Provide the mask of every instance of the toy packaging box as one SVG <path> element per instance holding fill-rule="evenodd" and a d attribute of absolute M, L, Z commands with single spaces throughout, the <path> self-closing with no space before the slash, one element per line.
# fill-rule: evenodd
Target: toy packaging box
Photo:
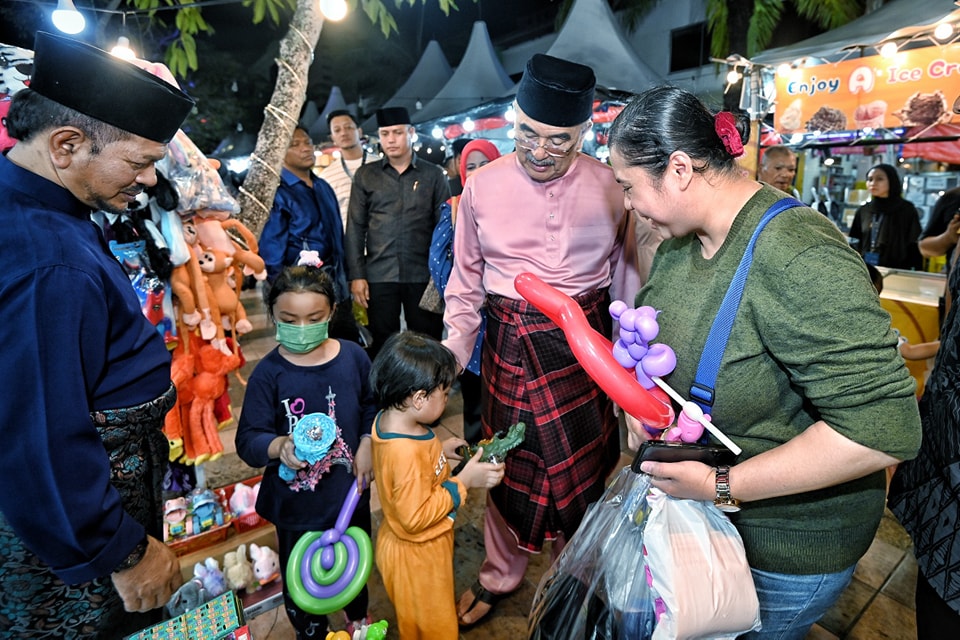
<path fill-rule="evenodd" d="M 125 640 L 253 640 L 244 621 L 242 605 L 233 590 L 227 592 L 182 615 L 128 636 Z"/>

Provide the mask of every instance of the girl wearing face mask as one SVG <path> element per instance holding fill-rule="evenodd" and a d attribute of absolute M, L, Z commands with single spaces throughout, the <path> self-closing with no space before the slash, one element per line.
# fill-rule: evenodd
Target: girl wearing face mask
<path fill-rule="evenodd" d="M 333 527 L 352 482 L 365 489 L 373 481 L 370 430 L 377 409 L 368 380 L 371 364 L 365 351 L 357 343 L 328 338 L 328 327 L 335 310 L 334 284 L 315 261 L 305 258 L 298 266 L 286 267 L 265 292 L 265 306 L 277 329 L 276 338 L 279 345 L 259 362 L 249 378 L 236 436 L 236 450 L 241 459 L 252 467 L 266 467 L 255 510 L 276 526 L 281 566 L 285 568 L 295 543 L 308 531 L 324 531 Z M 311 464 L 297 457 L 291 434 L 300 417 L 313 413 L 326 414 L 336 423 L 335 438 L 323 458 Z M 310 614 L 295 606 L 284 583 L 285 608 L 299 638 L 326 638 L 328 624 L 326 616 Z M 349 633 L 371 618 L 367 615 L 368 595 L 366 588 L 345 608 L 346 620 L 334 627 L 346 626 Z M 350 524 L 371 533 L 369 492 L 364 491 Z M 281 466 L 289 468 L 284 474 L 295 476 L 289 482 L 280 477 Z"/>

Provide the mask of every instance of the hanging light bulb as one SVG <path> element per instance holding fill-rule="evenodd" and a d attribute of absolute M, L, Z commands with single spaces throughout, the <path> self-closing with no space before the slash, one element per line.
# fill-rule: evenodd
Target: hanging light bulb
<path fill-rule="evenodd" d="M 462 128 L 468 133 L 474 131 L 475 127 L 475 122 L 467 116 L 462 124 Z"/>
<path fill-rule="evenodd" d="M 421 100 L 417 99 L 415 103 L 415 109 L 418 111 L 422 109 L 423 108 L 423 104 Z"/>
<path fill-rule="evenodd" d="M 130 46 L 129 39 L 124 36 L 119 36 L 116 44 L 111 51 L 111 54 L 117 57 L 127 60 L 132 60 L 136 58 L 136 55 Z"/>
<path fill-rule="evenodd" d="M 738 82 L 742 77 L 741 73 L 734 67 L 727 73 L 726 78 L 727 83 L 732 85 Z"/>
<path fill-rule="evenodd" d="M 792 64 L 785 62 L 780 64 L 777 68 L 776 72 L 778 76 L 782 78 L 786 78 L 790 76 L 793 69 Z"/>
<path fill-rule="evenodd" d="M 54 25 L 62 32 L 73 35 L 79 33 L 85 29 L 85 20 L 82 14 L 76 8 L 72 0 L 58 0 L 57 8 L 52 12 L 52 20 Z"/>
<path fill-rule="evenodd" d="M 348 7 L 345 0 L 319 0 L 319 9 L 326 19 L 333 21 L 338 21 L 343 19 L 346 15 Z"/>
<path fill-rule="evenodd" d="M 504 112 L 504 119 L 508 122 L 514 122 L 516 117 L 516 112 L 512 105 Z"/>
<path fill-rule="evenodd" d="M 443 131 L 439 125 L 437 125 L 432 129 L 431 134 L 434 139 L 442 139 L 443 135 Z"/>
<path fill-rule="evenodd" d="M 954 34 L 954 28 L 952 24 L 945 22 L 942 23 L 938 24 L 934 31 L 934 37 L 940 41 L 946 41 Z"/>
<path fill-rule="evenodd" d="M 898 49 L 896 42 L 892 41 L 888 41 L 880 47 L 880 55 L 886 58 L 890 58 L 894 57 L 897 53 Z"/>

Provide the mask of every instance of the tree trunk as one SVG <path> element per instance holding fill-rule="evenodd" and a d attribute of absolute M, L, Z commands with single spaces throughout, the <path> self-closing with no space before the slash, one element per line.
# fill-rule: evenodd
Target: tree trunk
<path fill-rule="evenodd" d="M 298 0 L 296 10 L 287 33 L 280 43 L 277 80 L 270 102 L 265 109 L 264 121 L 258 135 L 254 152 L 251 156 L 249 169 L 238 196 L 241 211 L 237 218 L 258 237 L 269 214 L 279 182 L 283 158 L 306 97 L 307 79 L 315 48 L 323 25 L 323 16 L 319 13 L 317 0 Z"/>

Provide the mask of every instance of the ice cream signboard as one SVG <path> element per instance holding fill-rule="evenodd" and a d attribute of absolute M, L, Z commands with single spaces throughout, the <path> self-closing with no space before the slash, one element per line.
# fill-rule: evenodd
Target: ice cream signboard
<path fill-rule="evenodd" d="M 864 128 L 925 127 L 948 122 L 960 122 L 960 115 L 953 115 L 952 106 L 960 97 L 960 43 L 948 46 L 923 48 L 898 53 L 893 57 L 873 56 L 846 60 L 839 63 L 793 69 L 788 77 L 777 76 L 777 109 L 775 115 L 775 128 L 782 133 L 859 130 Z"/>

